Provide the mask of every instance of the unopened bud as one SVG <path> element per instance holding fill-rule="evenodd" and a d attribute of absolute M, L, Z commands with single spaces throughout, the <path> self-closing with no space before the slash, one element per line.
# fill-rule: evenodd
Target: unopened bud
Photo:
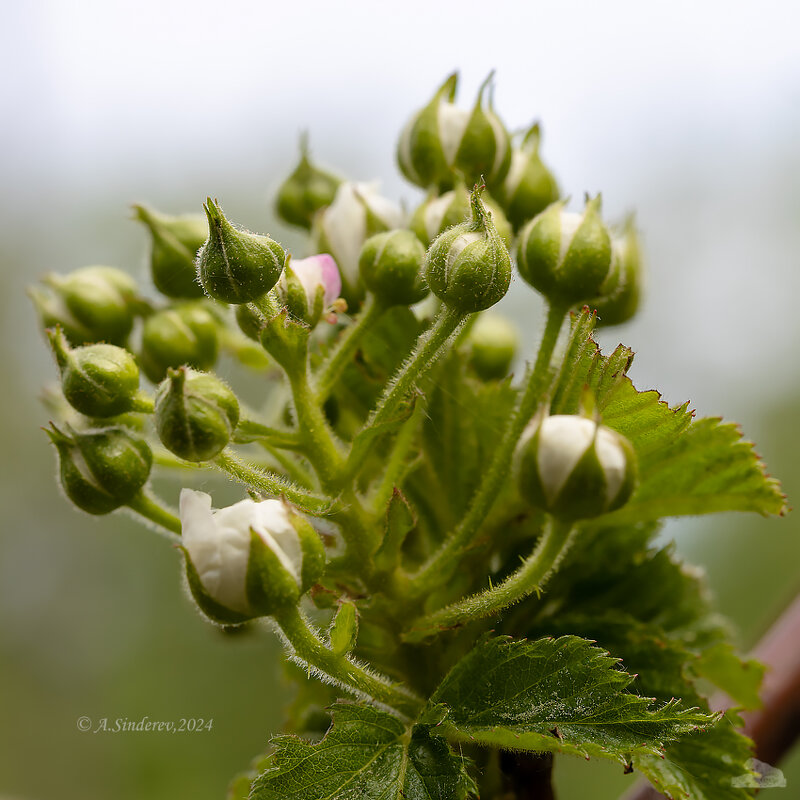
<path fill-rule="evenodd" d="M 470 348 L 470 363 L 479 377 L 485 381 L 501 379 L 507 375 L 517 351 L 519 337 L 515 328 L 508 319 L 498 314 L 486 313 L 478 317 L 468 336 L 468 344 Z"/>
<path fill-rule="evenodd" d="M 635 454 L 629 441 L 623 436 L 591 419 L 575 415 L 556 415 L 535 418 L 524 432 L 517 449 L 515 461 L 517 482 L 521 495 L 534 506 L 566 521 L 590 518 L 615 510 L 627 502 L 635 486 Z"/>
<path fill-rule="evenodd" d="M 331 204 L 338 187 L 342 182 L 338 177 L 319 168 L 310 162 L 307 137 L 303 135 L 300 141 L 301 159 L 294 171 L 280 186 L 276 200 L 276 210 L 281 219 L 288 223 L 310 230 L 314 215 L 319 210 Z"/>
<path fill-rule="evenodd" d="M 377 234 L 367 239 L 361 251 L 359 262 L 361 280 L 368 290 L 374 294 L 378 301 L 384 306 L 403 305 L 412 305 L 424 299 L 428 295 L 429 290 L 422 274 L 422 265 L 426 250 L 411 230 L 398 229 Z"/>
<path fill-rule="evenodd" d="M 201 302 L 182 304 L 173 308 L 156 312 L 146 319 L 143 327 L 140 360 L 142 368 L 149 379 L 154 383 L 160 382 L 166 374 L 168 368 L 186 365 L 202 370 L 209 370 L 216 363 L 219 347 L 217 324 L 214 318 Z"/>
<path fill-rule="evenodd" d="M 166 297 L 192 299 L 203 297 L 203 289 L 198 281 L 195 261 L 197 253 L 208 237 L 208 226 L 205 218 L 201 215 L 187 215 L 173 216 L 161 214 L 143 205 L 133 205 L 135 217 L 148 227 L 151 235 L 151 251 L 150 260 L 151 274 L 155 287 Z"/>
<path fill-rule="evenodd" d="M 611 270 L 612 253 L 609 233 L 600 216 L 600 196 L 587 201 L 583 214 L 565 212 L 563 202 L 554 203 L 527 224 L 519 235 L 517 264 L 521 277 L 553 303 L 570 306 L 586 302 L 598 295 Z"/>
<path fill-rule="evenodd" d="M 325 566 L 325 552 L 320 537 L 307 521 L 295 513 L 281 501 L 272 499 L 258 502 L 249 499 L 212 512 L 210 495 L 183 488 L 180 499 L 182 541 L 189 587 L 200 608 L 211 620 L 223 624 L 237 624 L 256 617 L 270 615 L 282 608 L 296 604 L 301 596 L 321 577 Z"/>
<path fill-rule="evenodd" d="M 640 241 L 632 217 L 625 224 L 623 232 L 619 237 L 612 234 L 612 266 L 608 278 L 601 288 L 600 296 L 591 300 L 587 303 L 598 311 L 598 324 L 605 326 L 624 323 L 633 317 L 638 309 L 641 293 L 642 271 L 643 271 Z"/>
<path fill-rule="evenodd" d="M 510 282 L 512 267 L 511 257 L 480 197 L 480 187 L 476 187 L 471 194 L 472 216 L 470 221 L 454 226 L 443 233 L 432 243 L 425 256 L 425 278 L 433 293 L 448 306 L 464 313 L 474 312 L 486 309 L 498 302 L 507 292 Z"/>
<path fill-rule="evenodd" d="M 61 484 L 67 496 L 79 508 L 93 515 L 106 514 L 130 502 L 137 495 L 148 479 L 152 464 L 152 454 L 146 442 L 121 428 L 109 428 L 76 432 L 68 427 L 66 433 L 51 423 L 51 429 L 45 430 L 59 453 Z"/>
<path fill-rule="evenodd" d="M 72 407 L 84 415 L 101 418 L 114 416 L 125 413 L 134 407 L 139 385 L 139 369 L 133 356 L 126 350 L 115 345 L 97 344 L 71 348 L 60 328 L 48 329 L 47 333 L 59 367 L 63 394 Z"/>
<path fill-rule="evenodd" d="M 209 237 L 197 256 L 197 271 L 200 282 L 208 297 L 232 304 L 245 303 L 257 299 L 275 286 L 282 272 L 285 256 L 283 248 L 268 236 L 254 234 L 234 227 L 227 219 L 216 201 L 209 198 L 204 206 L 208 220 Z"/>
<path fill-rule="evenodd" d="M 228 443 L 239 421 L 239 404 L 236 396 L 227 384 L 212 374 L 198 372 L 183 367 L 168 370 L 167 378 L 158 387 L 155 400 L 155 422 L 158 435 L 165 447 L 180 458 L 193 462 L 207 461 L 217 456 Z"/>
<path fill-rule="evenodd" d="M 512 149 L 511 164 L 505 179 L 497 191 L 498 200 L 502 205 L 511 224 L 517 230 L 559 198 L 559 189 L 553 174 L 543 163 L 539 155 L 540 129 L 537 122 L 526 134 L 520 147 Z"/>
<path fill-rule="evenodd" d="M 418 207 L 412 216 L 409 226 L 417 235 L 424 245 L 428 246 L 436 237 L 452 226 L 462 223 L 469 219 L 471 211 L 470 193 L 465 184 L 458 182 L 455 188 L 437 197 L 432 195 Z M 501 207 L 485 192 L 481 198 L 486 208 L 491 214 L 493 223 L 508 248 L 512 247 L 513 231 Z"/>
<path fill-rule="evenodd" d="M 459 75 L 453 73 L 439 88 L 429 104 L 414 115 L 401 134 L 397 156 L 400 169 L 408 180 L 424 188 L 436 187 L 446 189 L 452 187 L 459 175 L 470 185 L 483 177 L 491 187 L 502 181 L 508 171 L 511 152 L 509 135 L 493 109 L 490 98 L 488 107 L 484 107 L 484 95 L 494 75 L 489 76 L 481 87 L 474 107 L 471 112 L 453 105 Z"/>
<path fill-rule="evenodd" d="M 60 326 L 71 344 L 76 345 L 103 341 L 114 344 L 124 344 L 132 329 L 135 315 L 134 308 L 138 290 L 135 281 L 124 272 L 111 267 L 92 266 L 79 269 L 65 275 L 50 274 L 44 280 L 45 287 L 33 287 L 30 293 L 45 328 Z"/>

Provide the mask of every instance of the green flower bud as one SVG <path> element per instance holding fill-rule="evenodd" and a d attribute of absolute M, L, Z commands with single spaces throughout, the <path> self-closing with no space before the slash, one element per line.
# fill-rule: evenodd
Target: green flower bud
<path fill-rule="evenodd" d="M 365 241 L 359 258 L 359 267 L 361 279 L 366 288 L 374 294 L 378 301 L 385 306 L 402 305 L 412 305 L 424 299 L 428 295 L 429 290 L 422 275 L 422 264 L 425 254 L 425 249 L 415 234 L 411 230 L 399 229 L 376 234 Z"/>
<path fill-rule="evenodd" d="M 402 227 L 404 223 L 404 213 L 395 205 L 378 194 L 376 184 L 344 182 L 340 185 L 332 204 L 320 212 L 315 218 L 313 232 L 314 250 L 319 253 L 329 253 L 339 267 L 342 283 L 342 294 L 351 309 L 357 309 L 363 297 L 363 289 L 359 280 L 359 258 L 362 247 L 367 238 L 381 232 Z"/>
<path fill-rule="evenodd" d="M 508 171 L 511 155 L 510 138 L 504 126 L 493 110 L 490 99 L 488 108 L 484 108 L 483 96 L 493 77 L 492 72 L 480 88 L 475 106 L 471 112 L 456 107 L 453 103 L 457 86 L 458 76 L 455 72 L 441 85 L 428 105 L 415 114 L 405 127 L 400 138 L 397 155 L 399 166 L 405 177 L 413 183 L 424 188 L 435 187 L 447 189 L 453 186 L 457 177 L 461 176 L 469 185 L 483 177 L 490 186 L 500 183 Z"/>
<path fill-rule="evenodd" d="M 443 233 L 432 243 L 425 256 L 424 274 L 431 291 L 448 306 L 464 313 L 474 312 L 486 309 L 498 302 L 506 293 L 510 283 L 512 264 L 510 255 L 480 199 L 480 187 L 476 187 L 471 194 L 472 214 L 471 221 L 454 226 Z"/>
<path fill-rule="evenodd" d="M 205 218 L 200 215 L 186 215 L 174 216 L 164 215 L 141 205 L 133 205 L 135 217 L 147 226 L 151 235 L 151 275 L 155 286 L 164 295 L 171 298 L 196 299 L 204 296 L 203 289 L 197 279 L 197 272 L 195 264 L 196 255 L 208 237 L 208 226 Z"/>
<path fill-rule="evenodd" d="M 521 147 L 512 149 L 510 168 L 503 183 L 498 187 L 497 195 L 515 231 L 558 199 L 559 191 L 555 178 L 548 168 L 543 164 L 539 155 L 540 129 L 538 123 L 533 125 L 524 137 Z"/>
<path fill-rule="evenodd" d="M 111 417 L 133 410 L 139 385 L 139 370 L 135 359 L 127 350 L 113 345 L 95 344 L 72 349 L 60 328 L 46 330 L 59 367 L 62 389 L 65 397 L 72 407 L 81 413 L 91 417 Z"/>
<path fill-rule="evenodd" d="M 32 288 L 30 293 L 45 328 L 60 325 L 70 343 L 76 345 L 104 341 L 114 344 L 124 344 L 133 327 L 134 317 L 134 307 L 138 290 L 135 282 L 125 272 L 111 267 L 92 266 L 79 269 L 65 275 L 50 274 L 44 280 L 45 287 Z"/>
<path fill-rule="evenodd" d="M 148 378 L 154 383 L 161 382 L 169 368 L 187 365 L 200 370 L 209 370 L 216 363 L 219 347 L 217 324 L 213 316 L 200 302 L 185 304 L 157 312 L 148 317 L 143 325 L 140 360 L 141 366 Z"/>
<path fill-rule="evenodd" d="M 518 345 L 518 335 L 514 326 L 504 317 L 498 314 L 488 313 L 479 316 L 470 331 L 467 342 L 470 348 L 470 363 L 479 377 L 485 381 L 500 379 L 507 375 L 517 351 Z"/>
<path fill-rule="evenodd" d="M 600 196 L 587 201 L 583 215 L 564 211 L 564 202 L 554 203 L 527 224 L 521 231 L 518 244 L 517 263 L 520 274 L 524 280 L 544 295 L 550 302 L 568 306 L 584 303 L 598 295 L 611 270 L 612 257 L 610 235 L 600 216 Z"/>
<path fill-rule="evenodd" d="M 217 456 L 228 443 L 239 421 L 239 405 L 236 395 L 224 382 L 212 374 L 197 372 L 183 367 L 168 370 L 167 378 L 159 385 L 155 400 L 155 425 L 160 440 L 168 450 L 184 460 L 195 462 L 207 461 Z"/>
<path fill-rule="evenodd" d="M 471 210 L 470 201 L 470 193 L 465 184 L 459 181 L 454 189 L 439 196 L 431 196 L 417 208 L 412 216 L 409 226 L 426 247 L 440 234 L 452 226 L 462 223 L 470 217 Z M 512 247 L 513 231 L 500 206 L 484 192 L 482 200 L 490 214 L 498 232 L 508 248 Z"/>
<path fill-rule="evenodd" d="M 281 501 L 272 499 L 258 502 L 249 499 L 213 512 L 211 508 L 211 497 L 204 493 L 183 488 L 180 499 L 183 548 L 189 587 L 201 610 L 213 621 L 223 624 L 236 624 L 260 616 L 267 616 L 284 607 L 295 605 L 303 594 L 322 576 L 325 568 L 325 551 L 319 536 L 309 523 Z"/>
<path fill-rule="evenodd" d="M 600 296 L 589 301 L 589 305 L 597 310 L 599 323 L 604 326 L 624 323 L 633 317 L 638 309 L 641 294 L 642 264 L 640 241 L 634 225 L 633 218 L 628 218 L 621 236 L 612 236 L 612 267 L 608 277 L 601 288 Z"/>
<path fill-rule="evenodd" d="M 331 204 L 338 187 L 342 182 L 339 178 L 316 167 L 310 162 L 307 135 L 302 135 L 300 142 L 301 158 L 299 164 L 288 178 L 280 186 L 276 200 L 276 211 L 279 217 L 288 223 L 307 229 L 311 228 L 313 217 L 317 211 Z"/>
<path fill-rule="evenodd" d="M 557 518 L 568 521 L 590 518 L 615 510 L 625 504 L 632 494 L 636 481 L 635 454 L 629 441 L 618 433 L 590 419 L 574 415 L 556 415 L 533 420 L 521 437 L 515 457 L 515 468 L 518 487 L 522 496 L 534 506 L 550 513 Z"/>
<path fill-rule="evenodd" d="M 67 434 L 51 423 L 51 430 L 45 430 L 59 453 L 61 484 L 68 498 L 79 508 L 91 514 L 99 515 L 108 513 L 130 502 L 137 495 L 148 479 L 152 464 L 152 454 L 146 442 L 121 428 L 109 428 L 76 432 L 67 426 Z"/>
<path fill-rule="evenodd" d="M 217 202 L 209 198 L 204 206 L 209 223 L 209 238 L 197 255 L 197 269 L 200 282 L 208 297 L 232 304 L 245 303 L 257 299 L 275 286 L 282 272 L 285 256 L 283 248 L 268 236 L 254 234 L 235 228 L 226 218 Z"/>

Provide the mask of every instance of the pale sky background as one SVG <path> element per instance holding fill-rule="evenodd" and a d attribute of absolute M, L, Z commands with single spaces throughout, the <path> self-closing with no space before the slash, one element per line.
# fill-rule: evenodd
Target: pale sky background
<path fill-rule="evenodd" d="M 605 217 L 613 222 L 635 209 L 648 261 L 647 295 L 635 321 L 601 335 L 605 347 L 624 341 L 638 353 L 631 375 L 639 388 L 658 388 L 670 403 L 689 401 L 701 414 L 737 419 L 770 464 L 779 444 L 798 440 L 798 424 L 786 430 L 783 443 L 763 439 L 774 403 L 800 389 L 798 370 L 800 270 L 800 7 L 795 0 L 717 1 L 454 2 L 450 0 L 394 2 L 210 2 L 206 0 L 30 0 L 3 4 L 0 28 L 0 349 L 4 381 L 0 494 L 8 536 L 0 537 L 0 643 L 7 647 L 10 676 L 37 674 L 17 700 L 22 709 L 49 702 L 99 666 L 112 682 L 140 641 L 97 655 L 88 642 L 104 642 L 125 626 L 118 615 L 136 589 L 145 610 L 147 587 L 132 575 L 104 609 L 93 598 L 119 581 L 108 565 L 122 560 L 108 520 L 91 521 L 67 508 L 53 486 L 53 457 L 38 427 L 48 419 L 33 399 L 55 373 L 23 288 L 44 273 L 103 262 L 144 274 L 145 236 L 129 218 L 131 202 L 147 202 L 167 212 L 198 211 L 207 194 L 219 197 L 231 218 L 301 251 L 303 242 L 271 216 L 271 193 L 296 162 L 298 132 L 308 128 L 316 160 L 349 178 L 381 181 L 384 193 L 413 207 L 421 194 L 402 180 L 393 161 L 398 130 L 450 71 L 461 70 L 460 103 L 469 106 L 488 71 L 496 70 L 495 108 L 511 129 L 542 120 L 544 156 L 577 209 L 584 192 L 603 192 Z M 538 336 L 541 304 L 519 279 L 502 307 L 525 327 L 528 356 Z M 4 747 L 10 767 L 35 747 L 12 730 Z M 82 602 L 109 616 L 74 629 L 69 627 Z M 138 619 L 142 632 L 156 624 L 158 608 Z M 703 522 L 669 526 L 667 532 L 698 531 Z M 711 538 L 718 545 L 723 562 L 729 540 Z M 20 767 L 16 786 L 28 780 Z"/>

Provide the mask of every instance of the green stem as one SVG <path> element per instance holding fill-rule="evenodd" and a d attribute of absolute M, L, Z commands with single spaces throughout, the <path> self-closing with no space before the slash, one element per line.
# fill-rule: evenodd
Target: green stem
<path fill-rule="evenodd" d="M 361 312 L 355 321 L 347 328 L 343 332 L 326 359 L 319 367 L 316 383 L 316 395 L 317 403 L 322 405 L 328 397 L 343 371 L 352 360 L 355 352 L 366 334 L 371 330 L 387 309 L 385 305 L 378 302 L 373 296 L 369 296 Z"/>
<path fill-rule="evenodd" d="M 155 406 L 154 400 L 143 391 L 138 391 L 134 397 L 132 403 L 131 411 L 139 413 L 152 414 Z"/>
<path fill-rule="evenodd" d="M 407 467 L 406 460 L 410 449 L 414 441 L 414 436 L 417 431 L 422 414 L 422 406 L 418 405 L 409 419 L 401 427 L 388 455 L 386 462 L 386 467 L 379 486 L 372 499 L 371 506 L 377 514 L 384 514 L 388 502 L 395 487 L 400 485 L 403 472 Z"/>
<path fill-rule="evenodd" d="M 141 516 L 156 524 L 167 537 L 174 542 L 180 542 L 181 526 L 180 519 L 164 508 L 153 498 L 142 490 L 127 504 L 129 508 Z"/>
<path fill-rule="evenodd" d="M 345 657 L 336 655 L 325 645 L 318 632 L 313 629 L 304 615 L 295 606 L 275 613 L 274 618 L 286 639 L 295 658 L 318 670 L 343 688 L 362 698 L 373 700 L 396 710 L 407 718 L 414 719 L 423 708 L 423 701 L 401 685 L 393 684 L 389 679 L 366 670 Z"/>
<path fill-rule="evenodd" d="M 472 596 L 416 620 L 404 638 L 407 642 L 419 642 L 444 630 L 496 614 L 523 599 L 534 592 L 538 593 L 555 570 L 571 544 L 573 525 L 552 519 L 532 553 L 515 572 L 498 585 L 478 594 Z"/>
<path fill-rule="evenodd" d="M 418 339 L 414 351 L 386 388 L 376 408 L 367 422 L 365 428 L 377 426 L 391 418 L 399 406 L 411 391 L 418 380 L 433 364 L 442 353 L 450 338 L 466 320 L 469 315 L 443 305 L 433 323 Z"/>
<path fill-rule="evenodd" d="M 257 468 L 241 460 L 231 450 L 226 449 L 215 458 L 212 463 L 220 469 L 242 483 L 274 496 L 283 496 L 292 503 L 311 514 L 323 515 L 328 513 L 332 510 L 333 502 L 328 498 L 301 491 L 291 483 L 283 478 L 270 472 Z"/>
<path fill-rule="evenodd" d="M 545 329 L 534 366 L 527 377 L 525 390 L 487 468 L 485 475 L 464 517 L 441 547 L 412 578 L 407 590 L 412 598 L 422 598 L 440 585 L 475 538 L 508 476 L 513 453 L 522 432 L 537 408 L 547 387 L 550 371 L 550 364 L 567 309 L 550 305 Z"/>
<path fill-rule="evenodd" d="M 298 425 L 298 437 L 325 490 L 331 493 L 337 492 L 340 487 L 340 480 L 343 474 L 344 460 L 326 418 L 309 385 L 307 363 L 286 370 L 290 382 Z"/>
<path fill-rule="evenodd" d="M 293 432 L 286 431 L 271 427 L 249 418 L 241 418 L 238 423 L 236 430 L 236 436 L 251 441 L 255 439 L 263 441 L 273 447 L 294 450 L 298 449 L 300 445 L 297 435 Z"/>

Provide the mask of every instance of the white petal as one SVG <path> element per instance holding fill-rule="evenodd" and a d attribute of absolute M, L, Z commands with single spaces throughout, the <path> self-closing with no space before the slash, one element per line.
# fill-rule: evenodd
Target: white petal
<path fill-rule="evenodd" d="M 574 469 L 580 459 L 591 445 L 595 435 L 596 423 L 583 417 L 568 415 L 556 415 L 545 418 L 542 422 L 537 455 L 537 464 L 540 477 L 548 502 L 554 502 L 567 479 Z"/>
<path fill-rule="evenodd" d="M 454 192 L 450 191 L 428 203 L 425 209 L 424 216 L 424 225 L 428 239 L 433 240 L 439 233 L 445 213 L 454 197 Z"/>
<path fill-rule="evenodd" d="M 256 504 L 257 518 L 252 524 L 253 529 L 276 555 L 283 566 L 300 586 L 303 555 L 299 537 L 291 522 L 285 505 L 280 501 L 272 499 Z"/>
<path fill-rule="evenodd" d="M 324 213 L 322 223 L 326 237 L 331 246 L 332 253 L 342 272 L 352 285 L 358 281 L 358 259 L 362 245 L 366 237 L 366 212 L 356 193 L 357 186 L 365 187 L 365 184 L 342 183 L 339 187 L 332 203 Z"/>
<path fill-rule="evenodd" d="M 562 263 L 571 243 L 578 229 L 583 221 L 583 215 L 572 212 L 568 212 L 562 211 L 560 217 L 560 226 L 561 230 L 560 247 L 558 262 L 559 267 Z"/>
<path fill-rule="evenodd" d="M 438 105 L 437 114 L 438 132 L 447 165 L 452 167 L 472 112 L 459 108 L 453 103 L 443 102 Z"/>

